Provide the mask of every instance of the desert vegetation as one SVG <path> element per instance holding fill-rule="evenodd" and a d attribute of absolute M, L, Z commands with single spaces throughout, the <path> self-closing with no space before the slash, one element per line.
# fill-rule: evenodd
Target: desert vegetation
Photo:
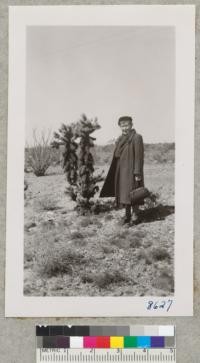
<path fill-rule="evenodd" d="M 26 154 L 25 171 L 28 171 L 27 166 L 31 169 L 36 176 L 44 176 L 48 169 L 52 163 L 53 159 L 53 154 L 51 151 L 49 146 L 51 133 L 50 132 L 46 133 L 43 131 L 40 136 L 38 136 L 36 130 L 33 130 L 33 144 L 30 148 L 27 144 L 26 150 Z"/>
<path fill-rule="evenodd" d="M 145 144 L 145 184 L 151 191 L 154 198 L 145 200 L 145 204 L 140 207 L 139 218 L 139 223 L 130 227 L 122 225 L 121 221 L 124 211 L 115 209 L 113 198 L 99 199 L 98 194 L 102 186 L 102 171 L 106 175 L 111 161 L 114 143 L 102 146 L 94 145 L 91 129 L 82 135 L 82 145 L 80 149 L 80 129 L 76 128 L 77 133 L 74 138 L 75 130 L 71 130 L 63 125 L 54 139 L 63 146 L 56 148 L 52 148 L 49 141 L 45 146 L 51 156 L 43 178 L 35 173 L 34 165 L 30 161 L 30 154 L 34 152 L 27 147 L 25 151 L 25 174 L 26 186 L 25 190 L 24 241 L 24 295 L 36 296 L 133 296 L 156 295 L 162 296 L 173 294 L 174 286 L 174 144 Z M 90 199 L 84 192 L 84 179 L 90 180 L 88 184 L 91 188 Z M 70 136 L 72 148 L 68 149 L 62 140 Z M 85 196 L 84 204 L 78 203 L 77 198 L 80 194 Z M 89 205 L 89 213 L 82 213 L 82 208 L 75 208 Z M 95 124 L 94 120 L 85 119 L 85 123 Z M 74 166 L 69 173 L 69 161 Z"/>

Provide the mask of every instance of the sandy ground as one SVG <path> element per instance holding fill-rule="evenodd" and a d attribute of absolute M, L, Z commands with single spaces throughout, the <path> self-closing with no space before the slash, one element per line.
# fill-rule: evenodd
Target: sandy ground
<path fill-rule="evenodd" d="M 140 223 L 131 227 L 122 225 L 123 210 L 113 210 L 98 215 L 80 216 L 74 210 L 75 205 L 64 192 L 66 187 L 66 180 L 60 167 L 51 168 L 45 177 L 37 177 L 30 173 L 25 175 L 28 185 L 28 189 L 25 193 L 24 275 L 24 294 L 31 296 L 118 296 L 126 295 L 135 296 L 151 295 L 164 296 L 173 294 L 174 276 L 174 163 L 152 164 L 145 165 L 145 184 L 150 190 L 159 194 L 158 206 L 150 210 L 140 211 Z"/>

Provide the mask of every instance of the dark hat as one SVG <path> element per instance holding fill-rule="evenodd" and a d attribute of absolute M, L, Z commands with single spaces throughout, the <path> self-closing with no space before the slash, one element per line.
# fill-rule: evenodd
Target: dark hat
<path fill-rule="evenodd" d="M 118 121 L 118 125 L 121 125 L 119 124 L 123 121 L 128 121 L 132 123 L 132 118 L 129 116 L 121 116 Z"/>

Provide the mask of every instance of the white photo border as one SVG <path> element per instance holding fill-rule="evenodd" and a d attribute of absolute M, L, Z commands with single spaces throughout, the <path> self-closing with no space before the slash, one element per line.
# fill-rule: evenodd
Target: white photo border
<path fill-rule="evenodd" d="M 7 193 L 6 273 L 5 308 L 5 316 L 10 317 L 85 317 L 132 316 L 193 316 L 193 200 L 194 178 L 194 104 L 195 66 L 195 5 L 82 5 L 70 6 L 10 6 L 9 11 L 9 96 L 8 119 Z M 25 73 L 26 65 L 26 26 L 48 26 L 163 26 L 175 26 L 176 44 L 175 138 L 175 292 L 173 296 L 163 297 L 62 297 L 27 297 L 23 295 L 24 253 L 24 239 L 23 235 L 24 221 L 24 193 L 23 189 L 24 171 L 25 121 L 25 107 L 26 85 Z M 169 312 L 165 309 L 147 309 L 148 300 L 157 302 L 169 299 L 173 301 Z"/>

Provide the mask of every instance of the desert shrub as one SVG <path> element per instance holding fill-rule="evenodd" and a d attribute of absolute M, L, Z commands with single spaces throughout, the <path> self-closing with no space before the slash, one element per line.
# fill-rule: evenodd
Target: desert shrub
<path fill-rule="evenodd" d="M 108 254 L 113 253 L 115 250 L 113 246 L 107 245 L 105 244 L 101 246 L 101 248 L 103 252 L 103 253 Z"/>
<path fill-rule="evenodd" d="M 166 163 L 168 160 L 167 154 L 164 154 L 158 151 L 158 152 L 155 153 L 154 156 L 153 160 L 159 163 Z"/>
<path fill-rule="evenodd" d="M 71 239 L 83 239 L 84 238 L 83 234 L 79 231 L 78 230 L 76 231 L 72 231 L 71 233 L 71 237 L 70 235 Z"/>
<path fill-rule="evenodd" d="M 106 214 L 105 216 L 105 220 L 108 221 L 113 219 L 115 217 L 111 214 Z"/>
<path fill-rule="evenodd" d="M 59 208 L 58 205 L 57 201 L 52 197 L 48 195 L 48 196 L 43 197 L 39 199 L 38 198 L 37 205 L 38 205 L 40 209 L 47 211 L 51 211 L 55 210 Z"/>
<path fill-rule="evenodd" d="M 174 278 L 172 272 L 166 271 L 160 271 L 160 272 L 157 277 L 153 280 L 153 286 L 161 290 L 170 291 L 170 292 L 174 292 Z"/>
<path fill-rule="evenodd" d="M 90 216 L 82 216 L 84 217 L 79 217 L 81 218 L 79 223 L 81 227 L 87 227 L 92 224 L 92 218 L 91 220 Z"/>
<path fill-rule="evenodd" d="M 174 162 L 175 158 L 175 144 L 173 143 L 160 143 L 156 144 L 145 144 L 145 148 L 144 146 L 145 152 L 145 159 L 148 163 L 148 161 L 152 162 L 161 163 L 161 164 L 169 162 Z"/>
<path fill-rule="evenodd" d="M 145 263 L 150 265 L 151 263 L 152 265 L 153 260 L 152 262 L 152 258 L 149 252 L 149 249 L 145 250 L 146 249 L 143 248 L 139 249 L 139 250 L 137 254 L 137 258 L 140 260 L 141 259 L 145 261 Z"/>
<path fill-rule="evenodd" d="M 38 271 L 43 275 L 50 277 L 55 276 L 59 274 L 67 274 L 71 275 L 73 272 L 73 265 L 77 265 L 81 263 L 84 256 L 80 253 L 67 247 L 57 243 L 53 247 L 52 245 L 48 248 L 46 245 L 46 249 L 41 247 L 42 248 L 38 249 L 37 262 Z"/>
<path fill-rule="evenodd" d="M 53 159 L 52 150 L 49 145 L 50 141 L 50 131 L 47 135 L 45 132 L 42 132 L 40 136 L 36 136 L 36 130 L 34 130 L 33 133 L 33 146 L 31 147 L 26 146 L 27 159 L 27 163 L 26 168 L 31 168 L 31 169 L 36 176 L 44 176 L 47 170 L 51 164 Z"/>
<path fill-rule="evenodd" d="M 32 249 L 30 248 L 28 249 L 26 249 L 24 253 L 24 262 L 25 266 L 28 261 L 28 263 L 34 260 L 35 255 L 35 251 L 32 247 Z"/>
<path fill-rule="evenodd" d="M 137 237 L 133 236 L 130 241 L 130 247 L 133 248 L 137 248 L 141 246 L 141 239 Z"/>
<path fill-rule="evenodd" d="M 104 288 L 104 289 L 109 285 L 113 283 L 118 283 L 123 282 L 128 280 L 127 276 L 124 274 L 119 270 L 110 270 L 102 272 L 101 272 L 97 274 L 93 274 L 92 277 L 92 282 L 97 286 L 100 288 Z"/>
<path fill-rule="evenodd" d="M 155 247 L 150 250 L 150 254 L 155 261 L 161 261 L 166 259 L 170 259 L 170 255 L 166 248 L 160 247 Z"/>
<path fill-rule="evenodd" d="M 90 272 L 84 272 L 83 274 L 82 272 L 81 279 L 83 283 L 92 283 L 93 282 L 93 278 Z"/>
<path fill-rule="evenodd" d="M 101 199 L 96 199 L 91 202 L 91 211 L 95 214 L 103 213 L 111 211 L 115 208 L 115 201 L 112 199 L 105 200 L 105 201 Z"/>

